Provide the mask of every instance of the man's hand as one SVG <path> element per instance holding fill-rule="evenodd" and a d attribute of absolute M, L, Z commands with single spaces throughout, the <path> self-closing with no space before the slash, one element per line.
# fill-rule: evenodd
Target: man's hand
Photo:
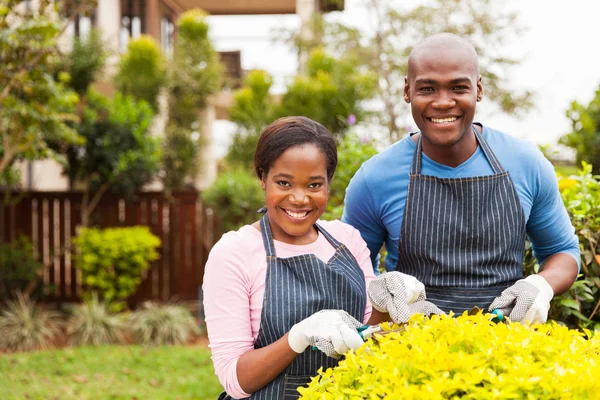
<path fill-rule="evenodd" d="M 341 310 L 322 310 L 301 321 L 293 326 L 289 332 L 288 337 L 288 342 L 291 348 L 297 353 L 301 353 L 305 351 L 308 346 L 315 346 L 329 357 L 338 358 L 350 349 L 358 349 L 365 343 L 357 330 L 362 324 L 345 311 Z"/>
<path fill-rule="evenodd" d="M 552 288 L 542 276 L 535 274 L 523 279 L 519 280 L 513 285 L 504 290 L 491 304 L 488 309 L 491 312 L 498 309 L 512 321 L 524 323 L 545 323 L 550 306 L 550 302 L 553 298 L 554 292 Z"/>
<path fill-rule="evenodd" d="M 373 307 L 378 311 L 389 313 L 392 320 L 396 323 L 405 323 L 414 313 L 422 313 L 426 315 L 435 314 L 443 314 L 443 311 L 433 304 L 425 300 L 426 297 L 424 284 L 412 276 L 395 271 L 390 271 L 379 276 L 369 283 L 368 294 Z"/>

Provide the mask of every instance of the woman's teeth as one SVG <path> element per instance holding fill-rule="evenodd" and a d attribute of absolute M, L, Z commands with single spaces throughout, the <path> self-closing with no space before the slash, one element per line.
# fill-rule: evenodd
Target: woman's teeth
<path fill-rule="evenodd" d="M 435 123 L 448 123 L 456 121 L 459 118 L 455 117 L 451 117 L 447 118 L 440 119 L 434 118 L 430 118 L 431 121 Z"/>
<path fill-rule="evenodd" d="M 305 217 L 308 213 L 308 212 L 297 213 L 286 210 L 284 211 L 289 215 L 294 218 L 301 218 Z"/>

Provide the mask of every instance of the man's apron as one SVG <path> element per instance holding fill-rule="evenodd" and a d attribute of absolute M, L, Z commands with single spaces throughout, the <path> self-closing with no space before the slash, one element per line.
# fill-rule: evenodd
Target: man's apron
<path fill-rule="evenodd" d="M 518 196 L 508 172 L 504 170 L 492 150 L 478 131 L 473 127 L 476 139 L 493 170 L 493 175 L 467 178 L 440 178 L 421 174 L 422 152 L 422 138 L 419 137 L 411 168 L 410 179 L 399 245 L 398 271 L 414 276 L 425 284 L 427 299 L 443 310 L 460 313 L 475 306 L 486 310 L 493 300 L 506 288 L 522 277 L 526 235 L 525 218 Z"/>
<path fill-rule="evenodd" d="M 291 329 L 293 325 L 319 311 L 329 309 L 340 309 L 346 311 L 359 321 L 363 322 L 366 303 L 366 290 L 364 274 L 351 252 L 316 223 L 314 227 L 335 247 L 335 252 L 327 264 L 313 254 L 307 254 L 286 258 L 277 258 L 267 213 L 260 222 L 263 241 L 267 257 L 267 269 L 260 328 L 254 347 L 258 349 L 277 341 Z M 320 351 L 312 351 L 310 345 L 305 352 L 299 355 L 286 370 L 264 388 L 252 394 L 249 398 L 262 400 L 295 399 L 299 397 L 296 387 L 308 384 L 319 368 L 325 369 L 336 366 L 338 361 L 325 355 Z M 232 399 L 228 395 L 222 393 L 219 399 Z"/>

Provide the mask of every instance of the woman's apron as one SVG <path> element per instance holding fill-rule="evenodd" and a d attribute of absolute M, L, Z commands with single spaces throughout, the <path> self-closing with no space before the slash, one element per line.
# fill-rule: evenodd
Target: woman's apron
<path fill-rule="evenodd" d="M 351 252 L 316 223 L 315 228 L 335 247 L 335 252 L 327 264 L 313 254 L 307 254 L 286 258 L 277 258 L 267 213 L 260 222 L 267 263 L 265 288 L 259 333 L 254 346 L 257 350 L 278 340 L 288 332 L 293 325 L 319 311 L 329 309 L 340 309 L 346 311 L 359 321 L 363 322 L 366 303 L 366 291 L 364 274 Z M 308 384 L 319 368 L 326 369 L 337 365 L 338 360 L 328 357 L 320 351 L 312 351 L 310 345 L 306 351 L 299 355 L 276 379 L 260 390 L 248 398 L 261 400 L 296 399 L 300 396 L 296 387 Z M 222 393 L 219 399 L 232 399 L 228 395 Z"/>
<path fill-rule="evenodd" d="M 446 312 L 451 310 L 458 314 L 475 306 L 486 310 L 493 300 L 506 288 L 522 277 L 526 235 L 525 218 L 518 196 L 508 172 L 504 170 L 492 150 L 478 131 L 473 127 L 476 139 L 493 170 L 493 175 L 467 178 L 440 178 L 421 174 L 422 154 L 422 144 L 419 136 L 411 167 L 410 180 L 399 244 L 399 254 L 397 270 L 415 277 L 425 284 L 427 299 Z"/>

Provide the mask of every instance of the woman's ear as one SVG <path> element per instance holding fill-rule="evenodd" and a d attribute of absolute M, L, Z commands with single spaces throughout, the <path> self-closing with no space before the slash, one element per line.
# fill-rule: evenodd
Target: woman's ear
<path fill-rule="evenodd" d="M 261 187 L 264 192 L 266 189 L 266 177 L 263 169 L 261 168 L 259 168 L 259 170 L 261 178 L 260 177 L 261 183 Z"/>

